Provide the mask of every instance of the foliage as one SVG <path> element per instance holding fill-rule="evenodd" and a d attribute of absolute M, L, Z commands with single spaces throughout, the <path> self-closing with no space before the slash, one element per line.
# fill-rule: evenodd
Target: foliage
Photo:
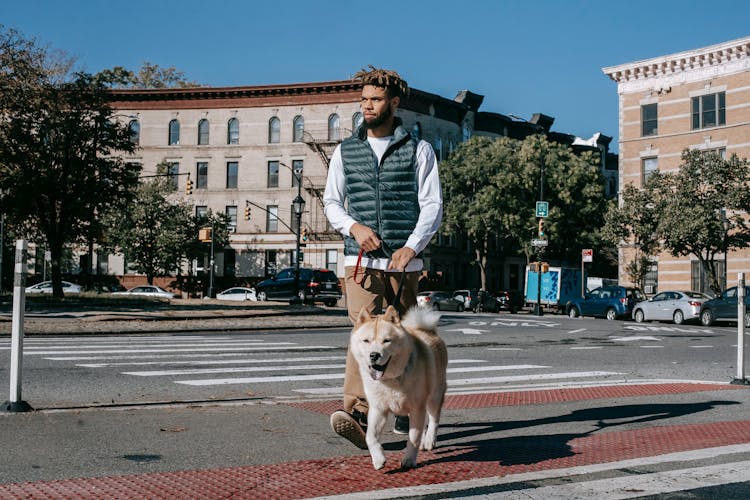
<path fill-rule="evenodd" d="M 549 141 L 542 135 L 534 135 L 520 141 L 505 137 L 495 139 L 475 137 L 464 143 L 440 166 L 441 180 L 445 192 L 443 230 L 447 234 L 465 233 L 472 243 L 480 269 L 482 286 L 486 287 L 486 261 L 490 241 L 497 239 L 506 251 L 510 248 L 521 248 L 530 259 L 533 251 L 529 240 L 536 237 L 537 221 L 535 214 L 535 202 L 540 197 L 540 179 L 543 179 L 544 200 L 549 202 L 549 216 L 545 221 L 549 235 L 549 245 L 546 250 L 548 256 L 564 260 L 579 261 L 581 248 L 602 246 L 599 231 L 606 206 L 601 175 L 596 158 L 589 153 L 575 154 L 569 147 Z"/>
<path fill-rule="evenodd" d="M 93 81 L 92 76 L 80 73 L 68 74 L 69 62 L 60 57 L 52 57 L 33 41 L 23 39 L 16 31 L 0 31 L 0 50 L 3 67 L 0 77 L 4 90 L 0 95 L 0 115 L 4 124 L 0 129 L 0 187 L 3 209 L 15 230 L 47 245 L 51 254 L 51 277 L 55 296 L 62 297 L 61 276 L 61 261 L 64 246 L 84 239 L 96 218 L 110 207 L 125 204 L 131 198 L 140 168 L 137 164 L 126 164 L 119 154 L 134 151 L 127 128 L 110 119 L 114 113 L 108 102 L 107 89 Z"/>
<path fill-rule="evenodd" d="M 180 71 L 173 67 L 162 68 L 158 65 L 144 61 L 136 73 L 120 66 L 116 66 L 110 69 L 106 69 L 101 71 L 95 75 L 95 79 L 104 85 L 114 88 L 149 89 L 162 88 L 181 88 L 198 87 L 202 85 L 185 79 L 184 72 Z"/>

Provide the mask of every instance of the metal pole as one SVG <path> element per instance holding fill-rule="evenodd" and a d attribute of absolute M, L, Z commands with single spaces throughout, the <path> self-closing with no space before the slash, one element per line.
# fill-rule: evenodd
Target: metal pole
<path fill-rule="evenodd" d="M 12 317 L 11 359 L 10 374 L 10 398 L 3 406 L 3 411 L 16 412 L 24 412 L 32 409 L 28 403 L 22 401 L 22 372 L 25 296 L 25 269 L 27 258 L 27 242 L 23 240 L 16 240 L 14 279 L 14 291 Z"/>
<path fill-rule="evenodd" d="M 3 290 L 2 270 L 3 264 L 4 242 L 4 221 L 5 217 L 4 213 L 0 215 L 0 294 Z"/>
<path fill-rule="evenodd" d="M 300 266 L 300 248 L 301 226 L 301 211 L 296 214 L 296 241 L 295 270 L 294 285 L 296 298 L 293 303 L 297 303 L 299 300 Z M 297 200 L 301 200 L 301 174 L 299 175 L 293 172 L 297 179 L 298 189 L 297 196 Z"/>
<path fill-rule="evenodd" d="M 215 232 L 215 228 L 214 221 L 212 218 L 211 225 L 211 235 L 210 258 L 209 285 L 208 294 L 210 299 L 214 297 L 213 289 L 214 291 L 214 250 Z"/>
<path fill-rule="evenodd" d="M 745 305 L 745 280 L 744 273 L 738 273 L 737 288 L 737 314 L 738 336 L 737 359 L 737 377 L 730 383 L 738 385 L 750 385 L 750 381 L 745 378 L 744 362 L 744 343 L 745 321 L 746 306 Z"/>

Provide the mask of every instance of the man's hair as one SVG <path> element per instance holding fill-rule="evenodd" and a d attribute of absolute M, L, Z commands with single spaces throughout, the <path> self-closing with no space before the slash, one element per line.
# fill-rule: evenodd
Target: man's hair
<path fill-rule="evenodd" d="M 360 81 L 363 85 L 370 85 L 386 89 L 387 94 L 391 98 L 408 96 L 409 92 L 409 88 L 406 81 L 402 79 L 398 73 L 394 71 L 374 67 L 369 64 L 369 70 L 363 69 L 357 72 L 352 79 Z"/>

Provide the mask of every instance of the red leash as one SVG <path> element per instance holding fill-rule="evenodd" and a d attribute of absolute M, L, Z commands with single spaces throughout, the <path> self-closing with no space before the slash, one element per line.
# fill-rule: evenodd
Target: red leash
<path fill-rule="evenodd" d="M 361 262 L 364 251 L 361 247 L 360 249 L 353 276 L 353 280 L 356 284 L 360 285 L 364 281 L 365 275 L 363 271 L 362 275 L 362 277 L 358 282 L 357 279 L 357 274 L 361 266 Z"/>
<path fill-rule="evenodd" d="M 364 270 L 362 273 L 362 277 L 358 282 L 357 275 L 361 267 L 361 262 L 364 250 L 360 248 L 352 279 L 356 284 L 361 285 L 364 280 L 365 276 Z M 398 287 L 396 296 L 394 300 L 394 306 L 398 305 L 400 301 L 402 293 L 406 271 L 405 267 L 401 274 Z"/>

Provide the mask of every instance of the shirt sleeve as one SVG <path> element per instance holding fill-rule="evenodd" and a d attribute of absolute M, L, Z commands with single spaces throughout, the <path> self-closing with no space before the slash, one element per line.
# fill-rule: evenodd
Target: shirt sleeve
<path fill-rule="evenodd" d="M 335 229 L 345 236 L 350 236 L 350 229 L 357 221 L 348 214 L 345 207 L 346 191 L 340 144 L 335 149 L 330 161 L 326 185 L 323 198 L 324 212 L 329 221 L 333 227 Z"/>
<path fill-rule="evenodd" d="M 407 240 L 405 245 L 418 253 L 425 249 L 434 235 L 438 230 L 442 219 L 443 209 L 443 200 L 436 156 L 432 147 L 428 142 L 421 140 L 418 144 L 416 153 L 417 159 L 416 173 L 417 177 L 418 199 L 420 210 L 420 214 L 414 230 Z"/>

